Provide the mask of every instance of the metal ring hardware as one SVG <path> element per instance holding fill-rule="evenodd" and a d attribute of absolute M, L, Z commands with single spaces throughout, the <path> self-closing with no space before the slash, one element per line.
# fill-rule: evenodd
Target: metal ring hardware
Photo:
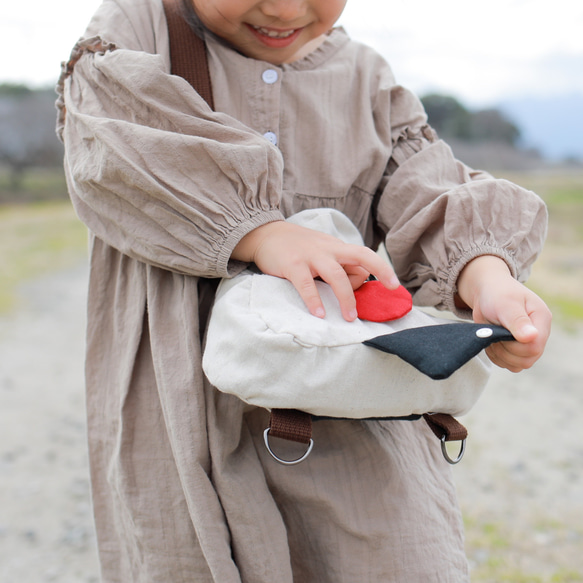
<path fill-rule="evenodd" d="M 442 436 L 441 441 L 441 447 L 442 453 L 445 459 L 449 464 L 454 465 L 460 462 L 464 456 L 466 445 L 466 439 L 462 439 L 460 450 L 457 457 L 453 460 L 448 454 L 446 446 L 446 440 L 445 436 Z"/>
<path fill-rule="evenodd" d="M 269 436 L 270 428 L 268 427 L 264 432 L 264 441 L 267 449 L 271 456 L 278 462 L 286 466 L 290 466 L 298 464 L 303 461 L 308 457 L 312 450 L 314 443 L 311 437 L 306 451 L 300 458 L 293 460 L 285 460 L 278 457 L 272 450 L 269 443 Z"/>

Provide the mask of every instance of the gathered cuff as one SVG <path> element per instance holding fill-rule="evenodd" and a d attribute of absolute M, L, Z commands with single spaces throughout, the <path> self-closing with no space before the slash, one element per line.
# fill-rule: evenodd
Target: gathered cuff
<path fill-rule="evenodd" d="M 273 209 L 261 212 L 258 212 L 239 224 L 234 230 L 229 233 L 224 242 L 217 258 L 217 272 L 220 277 L 232 277 L 236 275 L 246 267 L 247 263 L 231 259 L 232 252 L 241 239 L 250 232 L 259 227 L 272 222 L 283 221 L 284 217 L 281 211 L 277 209 Z"/>
<path fill-rule="evenodd" d="M 447 268 L 438 272 L 438 283 L 439 293 L 443 307 L 458 317 L 464 319 L 472 319 L 472 312 L 469 308 L 465 309 L 458 307 L 455 302 L 455 298 L 458 292 L 457 283 L 459 276 L 467 264 L 478 257 L 487 255 L 499 257 L 507 264 L 513 277 L 518 279 L 518 270 L 514 254 L 511 252 L 498 246 L 490 244 L 483 244 L 474 246 L 451 258 Z"/>

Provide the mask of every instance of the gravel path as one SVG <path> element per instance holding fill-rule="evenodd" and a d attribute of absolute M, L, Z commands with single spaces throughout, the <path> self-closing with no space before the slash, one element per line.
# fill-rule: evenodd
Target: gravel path
<path fill-rule="evenodd" d="M 32 282 L 21 288 L 26 305 L 12 315 L 0 317 L 0 583 L 86 583 L 98 581 L 87 474 L 82 366 L 86 269 L 82 267 Z M 493 550 L 503 548 L 506 557 L 511 557 L 514 568 L 542 575 L 569 571 L 571 578 L 556 581 L 582 581 L 574 574 L 583 572 L 583 425 L 578 418 L 583 407 L 583 330 L 570 333 L 555 329 L 545 357 L 532 370 L 516 375 L 496 370 L 490 385 L 475 409 L 463 420 L 470 432 L 466 458 L 454 469 L 468 526 L 468 553 L 476 572 L 491 562 Z"/>
<path fill-rule="evenodd" d="M 583 328 L 570 332 L 554 328 L 543 358 L 531 369 L 516 375 L 500 369 L 495 369 L 488 387 L 475 408 L 463 420 L 469 430 L 468 449 L 463 462 L 454 469 L 463 510 L 468 521 L 467 530 L 469 546 L 468 555 L 476 566 L 491 559 L 491 551 L 485 551 L 484 541 L 501 547 L 498 557 L 502 556 L 518 570 L 541 578 L 522 579 L 517 576 L 510 581 L 551 581 L 556 583 L 583 581 L 583 424 L 580 419 L 583 408 Z"/>
<path fill-rule="evenodd" d="M 0 583 L 38 583 L 50 581 L 72 583 L 97 581 L 97 569 L 87 473 L 83 380 L 84 328 L 86 269 L 82 268 L 50 276 L 23 286 L 24 307 L 14 314 L 0 319 L 0 527 Z"/>

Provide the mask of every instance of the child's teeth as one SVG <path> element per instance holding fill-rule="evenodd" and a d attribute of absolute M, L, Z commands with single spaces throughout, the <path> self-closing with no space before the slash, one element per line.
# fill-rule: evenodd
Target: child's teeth
<path fill-rule="evenodd" d="M 285 38 L 292 35 L 296 30 L 292 30 L 283 32 L 279 32 L 255 26 L 254 28 L 263 34 L 272 38 Z"/>

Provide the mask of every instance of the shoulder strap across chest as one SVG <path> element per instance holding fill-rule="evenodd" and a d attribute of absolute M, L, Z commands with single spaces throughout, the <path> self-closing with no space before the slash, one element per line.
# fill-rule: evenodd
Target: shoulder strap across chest
<path fill-rule="evenodd" d="M 171 73 L 185 78 L 214 110 L 214 103 L 208 63 L 206 44 L 203 39 L 196 35 L 186 20 L 185 7 L 182 0 L 163 0 L 163 4 L 168 26 L 170 45 Z"/>

